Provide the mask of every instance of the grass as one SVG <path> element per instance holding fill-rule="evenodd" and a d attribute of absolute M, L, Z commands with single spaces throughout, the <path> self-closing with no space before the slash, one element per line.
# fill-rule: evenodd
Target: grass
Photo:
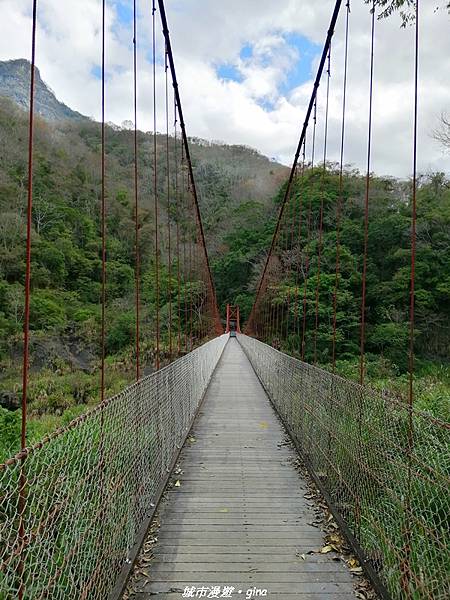
<path fill-rule="evenodd" d="M 37 373 L 33 373 L 30 378 L 28 400 L 27 439 L 27 445 L 32 445 L 53 431 L 65 425 L 97 404 L 100 398 L 100 378 L 98 369 L 91 373 L 87 373 L 83 371 L 73 371 L 66 367 L 57 372 L 46 368 Z M 9 411 L 0 407 L 0 463 L 20 451 L 21 410 Z M 109 397 L 117 393 L 130 383 L 132 376 L 121 360 L 114 361 L 110 359 L 107 366 L 108 372 L 105 396 Z M 11 391 L 21 396 L 20 374 L 17 369 L 11 368 L 1 382 L 1 389 Z"/>
<path fill-rule="evenodd" d="M 415 365 L 414 382 L 414 396 L 413 401 L 415 409 L 425 412 L 438 419 L 448 422 L 450 421 L 450 365 L 424 360 L 418 360 Z M 368 354 L 366 366 L 367 370 L 365 382 L 377 390 L 388 390 L 397 396 L 406 400 L 408 396 L 409 386 L 409 373 L 401 373 L 396 366 L 384 358 Z M 337 373 L 343 377 L 355 381 L 359 380 L 359 359 L 338 361 L 336 365 Z M 331 371 L 331 366 L 327 364 L 327 369 Z"/>

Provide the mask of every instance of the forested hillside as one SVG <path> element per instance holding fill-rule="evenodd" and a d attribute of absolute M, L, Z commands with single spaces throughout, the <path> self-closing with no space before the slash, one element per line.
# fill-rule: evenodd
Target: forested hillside
<path fill-rule="evenodd" d="M 100 246 L 100 126 L 90 120 L 50 123 L 37 118 L 35 144 L 31 320 L 30 441 L 87 409 L 85 405 L 97 402 L 99 395 L 99 336 L 101 275 Z M 209 252 L 221 311 L 227 302 L 239 304 L 244 320 L 252 307 L 255 289 L 271 238 L 288 170 L 251 149 L 194 139 L 190 140 Z M 388 385 L 402 393 L 405 387 L 406 353 L 408 326 L 409 239 L 409 183 L 373 177 L 371 184 L 367 310 L 368 375 L 377 385 Z M 0 396 L 4 435 L 4 455 L 12 449 L 9 440 L 18 441 L 23 300 L 26 182 L 27 116 L 10 101 L 0 100 Z M 449 411 L 450 274 L 448 256 L 450 245 L 450 184 L 443 174 L 432 174 L 421 179 L 418 200 L 417 308 L 416 345 L 420 378 L 417 385 L 424 407 L 443 417 Z M 109 126 L 106 133 L 107 153 L 108 304 L 107 313 L 107 394 L 112 394 L 132 379 L 134 318 L 133 131 Z M 310 201 L 312 214 L 309 243 L 304 216 L 301 234 L 292 246 L 285 234 L 272 290 L 274 302 L 279 305 L 281 318 L 287 319 L 288 299 L 301 294 L 307 281 L 307 320 L 306 359 L 310 359 L 317 260 L 319 204 L 324 196 L 324 242 L 319 300 L 318 359 L 325 366 L 329 363 L 335 258 L 335 211 L 339 188 L 338 174 L 330 164 L 324 178 L 321 169 L 307 169 L 305 177 L 296 182 L 295 194 L 305 214 Z M 342 217 L 341 275 L 338 298 L 338 368 L 344 375 L 355 377 L 357 369 L 363 235 L 364 177 L 350 169 L 344 175 L 344 209 Z M 154 227 L 152 186 L 153 135 L 138 132 L 141 226 L 143 356 L 146 374 L 152 369 L 155 312 Z M 167 143 L 164 135 L 157 134 L 159 223 L 167 222 L 167 172 L 162 145 Z M 160 225 L 161 290 L 160 314 L 167 314 L 167 231 Z M 292 330 L 285 350 L 295 354 L 299 346 L 299 333 Z M 166 350 L 167 331 L 162 331 L 162 353 Z M 291 300 L 289 308 L 292 321 L 294 308 Z"/>
<path fill-rule="evenodd" d="M 305 359 L 312 363 L 318 262 L 320 203 L 324 204 L 321 269 L 318 300 L 317 362 L 331 369 L 332 334 L 336 260 L 336 208 L 339 195 L 339 172 L 335 166 L 329 164 L 325 173 L 322 168 L 307 168 L 303 177 L 297 178 L 286 216 L 286 223 L 302 223 L 293 237 L 291 226 L 282 225 L 275 254 L 270 266 L 269 297 L 275 311 L 277 327 L 269 328 L 269 343 L 295 356 L 301 356 L 303 309 L 303 300 L 306 287 L 306 318 Z M 366 312 L 366 344 L 368 380 L 380 387 L 386 387 L 403 395 L 407 389 L 411 228 L 411 182 L 372 176 L 370 186 Z M 420 177 L 417 202 L 416 307 L 415 348 L 416 354 L 416 405 L 444 419 L 450 416 L 450 182 L 442 173 L 436 173 Z M 358 379 L 364 235 L 365 176 L 349 168 L 344 174 L 340 242 L 340 271 L 337 299 L 337 369 L 346 377 Z M 271 238 L 267 224 L 259 217 L 257 226 L 244 228 L 229 235 L 229 253 L 216 262 L 216 273 L 241 290 L 237 296 L 246 316 L 253 301 L 253 289 L 262 265 L 255 270 L 248 266 L 261 260 L 261 248 L 267 248 Z M 246 292 L 242 282 L 253 275 L 253 287 Z M 280 193 L 275 203 L 279 203 L 284 194 Z M 276 329 L 284 334 L 278 339 Z M 308 228 L 308 211 L 312 211 Z"/>
<path fill-rule="evenodd" d="M 85 410 L 86 405 L 98 401 L 98 385 L 101 272 L 100 203 L 101 180 L 100 149 L 100 125 L 88 120 L 51 123 L 37 118 L 35 137 L 31 320 L 30 439 Z M 15 410 L 19 404 L 25 260 L 25 224 L 28 115 L 6 99 L 0 99 L 0 401 L 3 418 L 10 420 L 11 439 L 17 441 L 18 414 Z M 107 321 L 107 393 L 112 394 L 133 378 L 134 300 L 134 237 L 133 204 L 134 145 L 132 131 L 108 126 L 106 133 L 107 155 Z M 212 261 L 226 253 L 228 233 L 245 221 L 251 221 L 255 206 L 264 214 L 273 210 L 271 199 L 285 177 L 286 169 L 248 148 L 191 140 L 191 149 Z M 142 270 L 142 323 L 144 374 L 152 370 L 155 317 L 155 297 L 153 189 L 153 135 L 138 132 L 139 157 L 140 247 Z M 160 310 L 162 315 L 167 314 L 167 170 L 164 151 L 167 137 L 157 134 L 161 278 Z M 162 330 L 162 354 L 167 350 L 167 331 Z M 190 292 L 186 284 L 181 290 L 183 298 Z M 229 298 L 224 290 L 222 302 Z M 172 136 L 168 143 L 176 144 Z"/>
<path fill-rule="evenodd" d="M 396 363 L 402 371 L 406 368 L 406 348 L 408 337 L 411 228 L 410 183 L 373 177 L 370 186 L 367 277 L 367 350 L 376 354 L 381 354 Z M 325 364 L 329 358 L 332 320 L 332 300 L 335 281 L 336 233 L 336 207 L 339 194 L 339 173 L 330 166 L 325 174 L 322 168 L 308 169 L 304 177 L 297 180 L 296 205 L 289 205 L 290 214 L 303 212 L 301 230 L 291 244 L 291 232 L 284 229 L 279 244 L 281 250 L 273 279 L 274 301 L 280 304 L 283 316 L 287 318 L 287 299 L 299 292 L 302 298 L 304 281 L 307 289 L 308 330 L 313 330 L 313 321 L 318 258 L 320 203 L 324 204 L 322 255 L 319 295 L 319 322 L 318 345 L 320 362 Z M 417 213 L 416 300 L 416 340 L 418 356 L 429 359 L 448 359 L 450 343 L 450 265 L 448 259 L 450 236 L 450 185 L 442 173 L 422 177 L 419 188 Z M 363 250 L 365 178 L 356 171 L 348 171 L 344 177 L 340 240 L 341 246 L 338 309 L 338 355 L 345 358 L 359 353 L 359 330 Z M 310 239 L 308 243 L 308 211 L 311 205 Z M 293 332 L 290 342 L 293 350 L 297 341 Z M 307 358 L 313 359 L 307 343 Z M 290 307 L 291 318 L 294 310 L 292 301 Z"/>

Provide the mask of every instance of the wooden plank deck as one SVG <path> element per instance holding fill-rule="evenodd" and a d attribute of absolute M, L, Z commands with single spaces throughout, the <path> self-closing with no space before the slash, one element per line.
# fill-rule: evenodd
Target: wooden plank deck
<path fill-rule="evenodd" d="M 314 514 L 304 495 L 307 489 L 292 463 L 296 453 L 283 442 L 285 434 L 254 371 L 236 339 L 231 337 L 213 377 L 192 431 L 195 441 L 187 442 L 180 456 L 180 486 L 171 488 L 159 511 L 161 525 L 152 551 L 154 558 L 146 568 L 149 577 L 138 581 L 140 592 L 130 597 L 137 599 L 181 599 L 186 586 L 195 586 L 197 590 L 193 597 L 207 598 L 213 586 L 220 586 L 222 595 L 224 586 L 233 586 L 232 599 L 245 598 L 247 590 L 252 588 L 265 589 L 269 599 L 332 600 L 349 600 L 355 598 L 351 575 L 342 563 L 333 560 L 331 554 L 306 554 L 312 550 L 317 550 L 324 545 L 323 532 L 307 523 L 314 521 Z M 198 596 L 198 588 L 209 588 L 205 595 Z"/>

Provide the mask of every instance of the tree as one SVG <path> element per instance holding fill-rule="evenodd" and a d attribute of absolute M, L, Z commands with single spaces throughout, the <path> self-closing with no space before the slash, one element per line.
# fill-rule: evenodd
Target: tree
<path fill-rule="evenodd" d="M 434 139 L 441 143 L 445 149 L 450 151 L 450 117 L 443 113 L 440 119 L 440 127 L 433 132 Z"/>
<path fill-rule="evenodd" d="M 375 6 L 381 9 L 378 15 L 379 20 L 380 19 L 389 17 L 399 10 L 402 21 L 402 27 L 405 27 L 414 21 L 415 15 L 415 8 L 416 4 L 415 0 L 375 0 Z M 440 8 L 446 8 L 450 12 L 450 2 L 446 0 L 436 7 L 436 11 Z M 366 4 L 372 4 L 373 0 L 365 0 Z"/>

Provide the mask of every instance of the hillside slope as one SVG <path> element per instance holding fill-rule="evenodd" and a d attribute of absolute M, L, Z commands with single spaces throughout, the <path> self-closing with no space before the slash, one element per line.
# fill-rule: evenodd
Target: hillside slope
<path fill-rule="evenodd" d="M 100 198 L 101 180 L 100 146 L 101 136 L 100 124 L 88 120 L 50 121 L 37 117 L 35 136 L 33 231 L 33 296 L 40 309 L 32 311 L 32 331 L 51 332 L 57 338 L 68 333 L 75 339 L 84 321 L 89 322 L 95 334 L 99 299 Z M 190 142 L 208 245 L 212 259 L 227 252 L 227 235 L 245 221 L 257 222 L 253 213 L 269 215 L 273 209 L 272 198 L 287 170 L 248 148 L 214 144 L 194 139 Z M 8 99 L 0 98 L 0 242 L 0 324 L 3 357 L 13 360 L 12 352 L 19 334 L 24 268 L 24 245 L 28 124 L 27 114 Z M 108 232 L 110 248 L 108 256 L 109 298 L 111 306 L 126 311 L 132 308 L 134 251 L 133 198 L 134 173 L 133 132 L 125 129 L 106 127 Z M 138 138 L 140 171 L 139 198 L 142 214 L 142 249 L 143 279 L 151 273 L 153 245 L 153 135 L 139 132 Z M 157 175 L 161 223 L 167 223 L 167 174 L 165 156 L 166 137 L 157 134 Z M 167 258 L 167 230 L 161 226 L 160 235 L 161 260 L 164 266 Z M 95 335 L 90 335 L 93 347 L 87 341 L 85 350 L 95 357 Z M 176 140 L 169 138 L 171 151 Z M 45 352 L 40 362 L 45 363 Z M 71 355 L 67 349 L 62 355 Z"/>

